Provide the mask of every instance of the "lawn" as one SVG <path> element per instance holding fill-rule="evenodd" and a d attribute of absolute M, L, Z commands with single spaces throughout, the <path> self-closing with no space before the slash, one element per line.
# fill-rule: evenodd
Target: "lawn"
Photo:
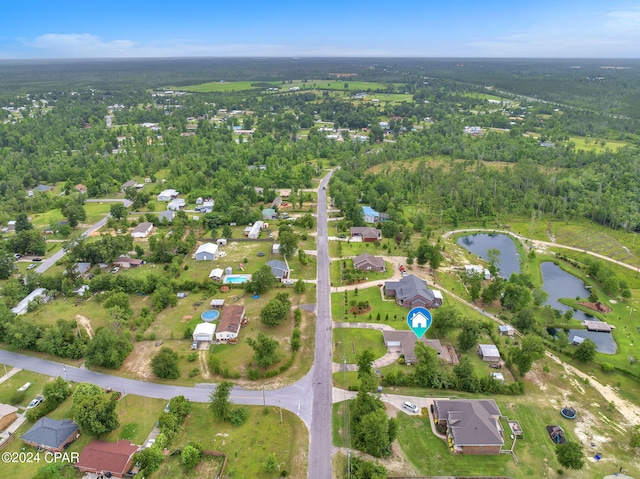
<path fill-rule="evenodd" d="M 346 283 L 342 278 L 341 271 L 345 268 L 349 271 L 353 270 L 355 274 L 359 274 L 367 281 L 385 280 L 391 278 L 394 273 L 392 265 L 388 262 L 385 262 L 386 266 L 386 272 L 368 271 L 362 271 L 354 270 L 353 261 L 352 259 L 347 259 L 345 260 L 338 260 L 330 262 L 330 281 L 333 286 L 342 286 L 346 284 L 353 284 L 351 283 Z"/>
<path fill-rule="evenodd" d="M 381 288 L 375 287 L 360 290 L 336 293 L 331 294 L 332 312 L 333 321 L 365 322 L 377 322 L 380 315 L 380 321 L 390 325 L 396 329 L 409 329 L 406 319 L 408 309 L 402 307 L 397 305 L 394 300 L 383 300 L 381 296 Z M 349 312 L 350 307 L 349 305 L 352 300 L 359 302 L 366 301 L 371 305 L 371 310 L 365 313 L 356 315 Z M 346 297 L 347 305 L 345 305 L 345 298 Z"/>
<path fill-rule="evenodd" d="M 0 403 L 13 405 L 17 407 L 26 407 L 29 402 L 36 396 L 42 393 L 42 387 L 52 379 L 47 376 L 28 371 L 22 370 L 0 385 Z M 16 390 L 29 381 L 32 385 L 24 392 L 19 392 Z M 4 375 L 5 371 L 3 367 L 0 374 Z M 11 371 L 12 367 L 7 366 L 6 370 Z M 62 367 L 59 372 L 62 374 Z"/>
<path fill-rule="evenodd" d="M 196 85 L 167 87 L 168 89 L 201 93 L 216 92 L 233 92 L 260 89 L 264 89 L 264 87 L 258 87 L 251 85 L 256 82 L 241 81 L 237 82 L 229 82 L 222 81 L 218 82 L 211 82 L 199 84 Z M 284 87 L 278 82 L 268 82 L 272 87 Z M 267 83 L 267 82 L 259 82 L 262 83 Z"/>
<path fill-rule="evenodd" d="M 599 154 L 608 150 L 614 152 L 615 152 L 624 147 L 629 146 L 629 143 L 621 141 L 587 138 L 588 137 L 571 136 L 569 141 L 575 144 L 575 150 L 592 151 Z"/>
<path fill-rule="evenodd" d="M 340 242 L 341 246 L 341 254 L 339 254 L 338 247 L 338 241 L 329 241 L 329 253 L 331 257 L 336 258 L 357 256 L 363 253 L 369 253 L 373 255 L 404 255 L 404 251 L 398 248 L 389 240 L 383 240 L 380 246 L 376 247 L 375 243 L 367 242 L 358 242 L 345 240 Z M 382 248 L 382 243 L 389 244 L 391 249 L 390 254 L 388 250 Z"/>
<path fill-rule="evenodd" d="M 250 417 L 243 425 L 236 427 L 227 422 L 217 422 L 211 416 L 207 404 L 193 404 L 191 413 L 184 425 L 171 444 L 170 450 L 181 448 L 191 440 L 199 442 L 205 450 L 219 451 L 227 454 L 228 460 L 223 478 L 243 478 L 270 479 L 274 477 L 274 473 L 265 473 L 264 466 L 268 455 L 274 453 L 281 468 L 289 473 L 287 477 L 303 479 L 307 477 L 308 432 L 302 421 L 291 412 L 274 407 L 249 407 Z M 150 475 L 151 479 L 166 477 L 161 470 Z"/>
<path fill-rule="evenodd" d="M 334 341 L 333 354 L 333 362 L 341 363 L 346 359 L 346 364 L 355 364 L 357 361 L 357 357 L 364 350 L 368 348 L 372 350 L 374 355 L 374 359 L 380 358 L 386 354 L 387 349 L 384 344 L 383 335 L 381 331 L 357 328 L 335 328 L 333 334 Z"/>

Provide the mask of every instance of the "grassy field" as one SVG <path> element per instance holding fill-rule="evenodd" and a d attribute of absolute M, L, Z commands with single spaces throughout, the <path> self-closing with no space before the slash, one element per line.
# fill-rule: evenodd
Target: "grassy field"
<path fill-rule="evenodd" d="M 7 404 L 11 404 L 17 407 L 26 407 L 29 402 L 36 396 L 42 393 L 42 388 L 50 379 L 49 377 L 29 371 L 21 370 L 3 383 L 0 388 L 0 403 Z M 32 385 L 23 393 L 16 390 L 28 382 Z M 4 367 L 0 369 L 0 374 L 4 375 L 5 371 Z M 7 371 L 11 371 L 12 367 L 6 366 Z M 62 375 L 62 367 L 60 372 Z"/>
<path fill-rule="evenodd" d="M 289 472 L 287 477 L 303 479 L 307 477 L 307 468 L 308 432 L 301 420 L 288 411 L 282 409 L 282 422 L 280 422 L 280 410 L 274 407 L 249 407 L 250 417 L 242 426 L 236 427 L 228 423 L 217 422 L 211 416 L 207 404 L 193 404 L 191 413 L 182 429 L 171 443 L 171 450 L 181 448 L 191 440 L 199 442 L 204 449 L 226 453 L 229 460 L 223 478 L 273 478 L 275 473 L 265 473 L 264 466 L 268 455 L 274 453 L 282 470 Z M 166 477 L 161 469 L 148 477 L 154 479 Z M 185 477 L 179 475 L 170 477 Z"/>
<path fill-rule="evenodd" d="M 332 312 L 332 317 L 334 321 L 364 322 L 377 322 L 377 316 L 380 315 L 380 321 L 390 325 L 397 329 L 409 329 L 406 321 L 407 309 L 397 305 L 394 300 L 383 300 L 381 296 L 380 288 L 375 287 L 359 290 L 356 295 L 355 291 L 346 291 L 347 305 L 344 304 L 345 298 L 345 292 L 335 293 L 331 294 Z M 349 312 L 350 307 L 349 304 L 351 300 L 362 301 L 368 301 L 371 306 L 371 311 L 367 313 L 356 315 L 355 316 Z"/>
<path fill-rule="evenodd" d="M 569 141 L 575 144 L 575 150 L 592 151 L 596 153 L 603 153 L 608 150 L 614 152 L 615 152 L 624 147 L 629 146 L 627 142 L 611 140 L 595 139 L 585 137 L 571 136 Z"/>
<path fill-rule="evenodd" d="M 354 328 L 339 328 L 334 330 L 333 362 L 342 363 L 346 357 L 346 364 L 355 364 L 357 361 L 357 357 L 362 351 L 369 347 L 374 353 L 374 359 L 380 358 L 386 354 L 387 349 L 384 344 L 382 332 L 377 330 Z"/>
<path fill-rule="evenodd" d="M 256 82 L 241 81 L 239 82 L 211 82 L 195 85 L 175 87 L 167 87 L 168 89 L 201 93 L 216 92 L 230 92 L 260 89 L 264 88 L 251 85 Z M 281 86 L 279 82 L 260 82 L 263 83 L 268 83 L 274 87 L 279 87 Z"/>

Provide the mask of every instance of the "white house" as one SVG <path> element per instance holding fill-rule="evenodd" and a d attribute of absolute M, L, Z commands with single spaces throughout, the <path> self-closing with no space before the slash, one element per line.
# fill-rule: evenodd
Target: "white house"
<path fill-rule="evenodd" d="M 491 275 L 489 270 L 479 265 L 464 265 L 466 276 L 479 276 L 484 279 L 487 280 L 491 279 Z"/>
<path fill-rule="evenodd" d="M 209 198 L 204 200 L 201 207 L 201 211 L 205 213 L 209 213 L 213 211 L 214 204 L 214 200 Z"/>
<path fill-rule="evenodd" d="M 213 260 L 217 259 L 218 253 L 218 245 L 211 243 L 205 243 L 200 245 L 194 254 L 195 260 L 199 261 L 204 260 Z"/>
<path fill-rule="evenodd" d="M 515 332 L 513 326 L 509 325 L 500 325 L 499 328 L 499 332 L 501 336 L 514 336 Z"/>
<path fill-rule="evenodd" d="M 18 305 L 12 308 L 12 312 L 17 315 L 25 314 L 28 310 L 29 303 L 40 298 L 46 299 L 45 288 L 37 288 L 19 302 Z"/>
<path fill-rule="evenodd" d="M 149 222 L 143 222 L 138 225 L 132 230 L 131 235 L 134 238 L 146 238 L 151 232 L 153 228 L 153 224 Z"/>
<path fill-rule="evenodd" d="M 258 239 L 259 235 L 264 223 L 261 221 L 256 221 L 251 228 L 247 235 L 249 239 Z"/>
<path fill-rule="evenodd" d="M 186 204 L 186 200 L 185 200 L 181 198 L 175 198 L 171 200 L 170 200 L 167 206 L 167 209 L 173 211 L 178 211 L 184 208 Z"/>
<path fill-rule="evenodd" d="M 167 189 L 163 191 L 157 196 L 157 201 L 170 201 L 175 198 L 179 195 L 179 192 L 173 189 Z"/>
<path fill-rule="evenodd" d="M 216 326 L 214 323 L 209 323 L 203 322 L 196 326 L 193 332 L 193 341 L 206 341 L 211 342 L 215 336 Z"/>

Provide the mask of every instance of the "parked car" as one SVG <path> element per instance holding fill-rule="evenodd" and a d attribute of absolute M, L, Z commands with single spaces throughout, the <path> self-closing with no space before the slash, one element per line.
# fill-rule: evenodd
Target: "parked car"
<path fill-rule="evenodd" d="M 26 408 L 27 410 L 32 409 L 38 406 L 43 400 L 44 399 L 43 396 L 36 396 L 27 406 Z"/>
<path fill-rule="evenodd" d="M 414 413 L 418 413 L 419 412 L 419 408 L 414 404 L 408 401 L 406 401 L 403 403 L 403 407 L 408 410 Z"/>
<path fill-rule="evenodd" d="M 190 348 L 192 350 L 196 350 L 198 346 L 197 342 L 193 342 Z"/>
<path fill-rule="evenodd" d="M 115 274 L 116 272 L 117 274 L 120 269 L 119 267 L 115 267 L 110 271 Z"/>
<path fill-rule="evenodd" d="M 36 257 L 37 258 L 32 258 L 32 261 L 37 262 L 43 261 L 42 260 L 42 258 Z"/>
<path fill-rule="evenodd" d="M 37 267 L 37 265 L 33 264 L 31 264 L 27 266 L 27 270 L 31 270 Z"/>
<path fill-rule="evenodd" d="M 149 448 L 153 446 L 155 444 L 156 440 L 157 439 L 150 439 L 147 443 L 145 447 L 145 448 Z"/>
<path fill-rule="evenodd" d="M 164 409 L 165 414 L 170 412 L 170 400 L 166 405 Z"/>

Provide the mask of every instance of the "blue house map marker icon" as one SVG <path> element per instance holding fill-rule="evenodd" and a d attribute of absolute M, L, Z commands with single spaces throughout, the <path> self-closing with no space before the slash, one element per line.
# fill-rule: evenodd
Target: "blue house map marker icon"
<path fill-rule="evenodd" d="M 421 307 L 417 307 L 410 310 L 407 316 L 407 322 L 410 328 L 414 333 L 417 337 L 417 340 L 421 338 L 431 326 L 433 321 L 431 314 L 426 308 Z"/>

